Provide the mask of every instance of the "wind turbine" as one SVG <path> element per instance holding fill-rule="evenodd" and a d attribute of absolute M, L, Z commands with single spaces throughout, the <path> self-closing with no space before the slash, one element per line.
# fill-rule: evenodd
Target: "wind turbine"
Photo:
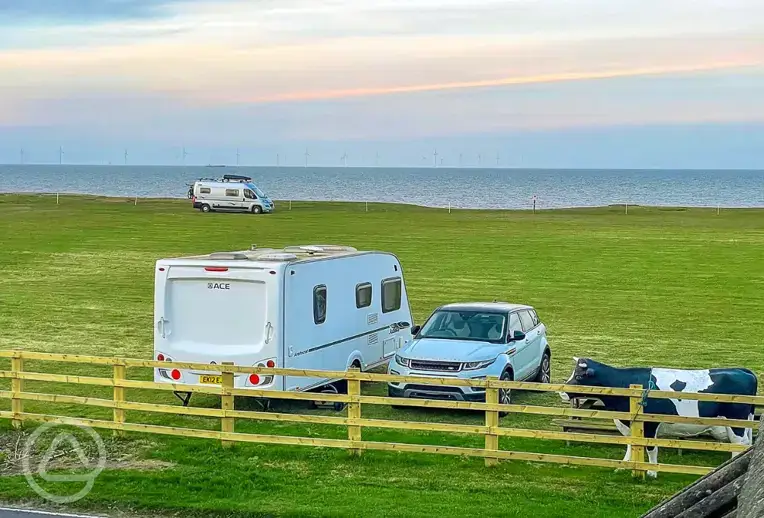
<path fill-rule="evenodd" d="M 279 167 L 280 167 L 280 156 L 277 152 L 276 159 L 277 159 L 276 162 L 276 166 Z"/>
<path fill-rule="evenodd" d="M 20 153 L 20 162 L 23 166 L 24 162 L 24 150 L 25 149 L 21 148 Z"/>
<path fill-rule="evenodd" d="M 186 157 L 188 154 L 186 150 L 185 146 L 183 146 L 182 151 L 182 164 L 185 165 L 185 161 Z"/>
<path fill-rule="evenodd" d="M 59 165 L 61 165 L 63 160 L 64 151 L 62 146 L 60 146 L 59 149 Z"/>
<path fill-rule="evenodd" d="M 459 155 L 459 165 L 460 169 L 462 167 L 463 159 L 463 155 L 461 152 Z"/>
<path fill-rule="evenodd" d="M 478 154 L 478 164 L 480 167 L 482 159 L 482 158 L 481 154 Z"/>
<path fill-rule="evenodd" d="M 341 159 L 343 162 L 343 166 L 346 167 L 347 167 L 347 160 L 348 156 L 346 152 L 344 152 L 343 157 L 342 155 Z"/>
<path fill-rule="evenodd" d="M 433 154 L 434 158 L 434 167 L 437 167 L 438 165 L 438 160 L 437 162 L 438 154 L 437 149 L 435 149 Z"/>
<path fill-rule="evenodd" d="M 498 153 L 497 152 L 496 159 L 496 166 L 499 167 L 500 159 L 500 157 Z"/>
<path fill-rule="evenodd" d="M 128 161 L 128 151 L 126 148 L 124 151 L 124 165 L 127 165 Z"/>
<path fill-rule="evenodd" d="M 304 154 L 305 158 L 305 166 L 307 169 L 308 165 L 308 158 L 310 155 L 307 148 L 306 149 Z"/>
<path fill-rule="evenodd" d="M 240 157 L 239 148 L 237 148 L 236 151 L 236 162 L 237 168 L 239 165 Z"/>
<path fill-rule="evenodd" d="M 376 152 L 375 157 L 375 167 L 379 166 L 378 165 L 379 159 L 379 154 L 380 153 Z"/>

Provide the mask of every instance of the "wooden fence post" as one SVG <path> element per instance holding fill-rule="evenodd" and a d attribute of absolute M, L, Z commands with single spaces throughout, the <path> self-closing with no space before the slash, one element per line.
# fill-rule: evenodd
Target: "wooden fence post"
<path fill-rule="evenodd" d="M 123 361 L 120 363 L 115 363 L 113 367 L 113 379 L 114 383 L 113 394 L 113 400 L 115 404 L 113 411 L 113 420 L 116 425 L 122 425 L 125 421 L 125 410 L 118 407 L 119 403 L 125 402 L 125 388 L 117 386 L 117 384 L 126 378 L 126 367 Z M 116 437 L 124 437 L 124 431 L 116 428 L 113 435 Z"/>
<path fill-rule="evenodd" d="M 230 392 L 234 385 L 234 373 L 223 371 L 222 374 L 222 383 L 221 408 L 223 411 L 234 410 L 234 397 Z M 234 433 L 234 417 L 221 417 L 221 432 Z M 225 448 L 230 447 L 233 443 L 230 441 L 222 440 L 222 446 Z M 223 362 L 223 365 L 233 365 L 233 362 Z"/>
<path fill-rule="evenodd" d="M 357 379 L 347 379 L 347 393 L 352 398 L 360 397 L 361 393 L 361 381 Z M 348 419 L 361 419 L 361 402 L 351 400 L 348 404 Z M 355 425 L 348 425 L 348 440 L 359 442 L 362 441 L 361 426 Z M 356 448 L 350 448 L 349 453 L 354 456 L 360 456 L 363 450 Z M 349 372 L 358 373 L 361 371 L 357 368 L 350 368 Z"/>
<path fill-rule="evenodd" d="M 485 423 L 489 430 L 485 437 L 485 451 L 497 451 L 499 448 L 499 439 L 498 435 L 491 433 L 491 428 L 499 427 L 499 411 L 486 409 L 485 414 Z M 489 384 L 486 390 L 486 395 L 485 400 L 487 404 L 499 404 L 499 389 L 491 385 L 490 381 L 498 381 L 498 377 L 488 377 Z M 498 459 L 491 457 L 485 457 L 485 466 L 494 466 L 498 464 Z"/>
<path fill-rule="evenodd" d="M 630 397 L 630 416 L 635 417 L 641 413 L 644 413 L 641 404 L 642 395 L 640 391 L 640 395 Z M 631 448 L 631 454 L 630 461 L 635 462 L 644 462 L 645 447 L 641 445 L 635 445 L 632 441 Z M 630 424 L 631 438 L 644 438 L 644 422 L 632 420 Z M 644 470 L 634 469 L 632 473 L 634 477 L 645 478 L 646 473 Z M 636 384 L 631 384 L 630 389 L 642 390 L 643 386 Z"/>
<path fill-rule="evenodd" d="M 24 380 L 17 377 L 19 373 L 23 372 L 24 362 L 20 351 L 14 351 L 11 361 L 11 369 L 13 377 L 11 382 L 12 398 L 12 409 L 13 417 L 12 424 L 15 429 L 19 429 L 22 427 L 23 399 L 21 399 L 19 395 L 24 389 Z"/>

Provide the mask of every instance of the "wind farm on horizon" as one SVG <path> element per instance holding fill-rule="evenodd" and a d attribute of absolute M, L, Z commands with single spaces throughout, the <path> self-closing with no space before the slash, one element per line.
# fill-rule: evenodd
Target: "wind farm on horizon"
<path fill-rule="evenodd" d="M 453 156 L 445 156 L 435 147 L 430 155 L 423 154 L 420 161 L 397 159 L 394 164 L 385 164 L 382 155 L 377 151 L 373 155 L 365 154 L 354 163 L 351 159 L 351 154 L 344 150 L 332 164 L 331 153 L 323 153 L 321 160 L 311 162 L 312 155 L 308 147 L 301 153 L 291 153 L 292 157 L 299 156 L 303 160 L 288 162 L 288 154 L 280 151 L 273 154 L 273 160 L 266 159 L 264 152 L 257 153 L 257 159 L 244 162 L 241 148 L 235 148 L 228 159 L 221 160 L 213 160 L 213 153 L 209 155 L 210 160 L 191 163 L 186 159 L 194 155 L 184 144 L 174 154 L 174 160 L 161 163 L 153 163 L 148 161 L 130 163 L 131 151 L 127 148 L 122 149 L 122 162 L 109 160 L 79 160 L 65 161 L 66 153 L 62 144 L 57 151 L 57 161 L 35 161 L 27 148 L 20 148 L 18 165 L 70 165 L 93 166 L 103 165 L 144 166 L 217 167 L 293 167 L 334 168 L 338 167 L 363 168 L 374 167 L 395 168 L 513 168 L 513 166 L 502 165 L 499 152 L 495 153 L 495 165 L 489 166 L 484 165 L 483 153 L 467 153 L 461 152 Z M 13 165 L 11 162 L 4 165 Z M 221 153 L 214 154 L 219 157 Z"/>

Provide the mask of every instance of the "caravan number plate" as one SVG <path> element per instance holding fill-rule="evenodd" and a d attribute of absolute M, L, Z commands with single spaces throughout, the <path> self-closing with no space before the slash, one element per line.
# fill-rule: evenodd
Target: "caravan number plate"
<path fill-rule="evenodd" d="M 217 384 L 221 384 L 222 382 L 222 376 L 210 375 L 204 375 L 200 376 L 200 383 Z"/>

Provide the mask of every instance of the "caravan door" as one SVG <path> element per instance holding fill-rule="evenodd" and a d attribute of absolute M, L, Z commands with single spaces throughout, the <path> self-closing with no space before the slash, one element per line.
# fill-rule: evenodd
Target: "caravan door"
<path fill-rule="evenodd" d="M 248 366 L 270 359 L 276 360 L 278 351 L 273 328 L 279 317 L 277 310 L 269 301 L 278 296 L 278 280 L 263 269 L 216 265 L 176 265 L 166 265 L 166 272 L 158 272 L 156 301 L 155 352 L 173 361 L 221 364 L 225 362 Z M 202 377 L 216 372 L 182 371 L 182 378 L 177 382 L 195 384 L 203 382 Z M 246 375 L 236 374 L 235 387 L 250 386 Z"/>

